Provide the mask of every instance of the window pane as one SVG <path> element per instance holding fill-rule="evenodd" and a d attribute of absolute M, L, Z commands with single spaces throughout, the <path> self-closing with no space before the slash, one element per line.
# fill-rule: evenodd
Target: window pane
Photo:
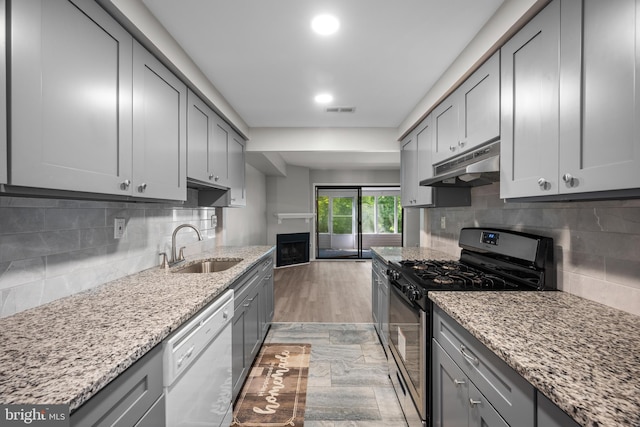
<path fill-rule="evenodd" d="M 402 227 L 403 225 L 403 212 L 401 202 L 401 198 L 402 197 L 398 196 L 396 197 L 397 209 L 398 226 L 398 230 L 397 232 L 401 234 L 403 229 Z"/>
<path fill-rule="evenodd" d="M 341 198 L 337 197 L 333 199 L 333 215 L 347 215 L 351 216 L 353 211 L 353 197 L 349 197 Z"/>
<path fill-rule="evenodd" d="M 333 222 L 333 234 L 352 234 L 352 217 L 335 217 L 334 215 Z"/>
<path fill-rule="evenodd" d="M 392 233 L 396 232 L 395 227 L 395 196 L 379 196 L 378 199 L 378 213 L 377 217 L 378 221 L 378 233 Z"/>
<path fill-rule="evenodd" d="M 362 196 L 362 202 L 361 206 L 362 214 L 362 233 L 375 233 L 375 196 Z"/>
<path fill-rule="evenodd" d="M 317 204 L 318 232 L 323 233 L 328 233 L 329 217 L 329 212 L 328 208 L 329 202 L 329 196 L 318 196 Z"/>

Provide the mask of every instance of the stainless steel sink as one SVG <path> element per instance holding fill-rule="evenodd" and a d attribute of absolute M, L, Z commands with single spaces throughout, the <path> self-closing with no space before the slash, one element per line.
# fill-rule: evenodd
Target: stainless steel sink
<path fill-rule="evenodd" d="M 214 259 L 210 260 L 207 260 L 184 267 L 172 272 L 176 273 L 210 273 L 223 271 L 228 269 L 238 264 L 242 259 L 219 260 Z"/>

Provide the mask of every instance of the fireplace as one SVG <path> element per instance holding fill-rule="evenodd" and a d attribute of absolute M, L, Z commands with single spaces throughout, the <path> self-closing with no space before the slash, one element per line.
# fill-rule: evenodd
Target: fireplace
<path fill-rule="evenodd" d="M 298 264 L 309 263 L 309 257 L 310 233 L 306 232 L 307 233 L 297 233 L 277 234 L 276 257 L 276 267 L 288 266 Z"/>

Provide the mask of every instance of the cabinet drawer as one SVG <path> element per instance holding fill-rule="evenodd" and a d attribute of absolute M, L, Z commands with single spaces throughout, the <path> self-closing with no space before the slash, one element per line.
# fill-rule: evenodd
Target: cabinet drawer
<path fill-rule="evenodd" d="M 535 413 L 535 388 L 467 331 L 438 307 L 434 305 L 433 332 L 434 338 L 464 372 L 473 383 L 510 425 L 516 425 L 524 427 L 534 427 Z"/>
<path fill-rule="evenodd" d="M 268 272 L 273 268 L 273 257 L 274 256 L 270 255 L 265 259 L 261 260 L 261 266 L 260 270 L 263 275 Z"/>
<path fill-rule="evenodd" d="M 250 271 L 241 279 L 235 283 L 231 286 L 235 292 L 234 301 L 234 309 L 238 310 L 241 306 L 247 296 L 256 292 L 255 290 L 257 286 L 260 282 L 261 275 L 260 274 L 260 269 L 255 267 Z"/>

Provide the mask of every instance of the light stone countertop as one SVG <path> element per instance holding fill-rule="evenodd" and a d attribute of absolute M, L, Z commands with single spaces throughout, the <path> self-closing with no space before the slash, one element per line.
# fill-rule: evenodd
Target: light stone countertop
<path fill-rule="evenodd" d="M 640 317 L 563 292 L 429 292 L 430 299 L 558 406 L 582 426 L 617 427 L 623 426 L 640 427 Z"/>
<path fill-rule="evenodd" d="M 104 284 L 93 289 L 28 310 L 0 320 L 0 403 L 41 404 L 69 404 L 71 413 L 80 406 L 229 287 L 236 280 L 253 267 L 263 257 L 274 251 L 274 246 L 249 246 L 245 247 L 222 247 L 187 258 L 186 262 L 168 271 L 157 267 Z M 202 274 L 175 274 L 171 271 L 208 258 L 225 259 L 243 259 L 236 266 L 221 272 Z"/>
<path fill-rule="evenodd" d="M 373 247 L 370 249 L 385 261 L 416 260 L 436 259 L 441 260 L 456 260 L 459 258 L 443 252 L 424 247 Z"/>

